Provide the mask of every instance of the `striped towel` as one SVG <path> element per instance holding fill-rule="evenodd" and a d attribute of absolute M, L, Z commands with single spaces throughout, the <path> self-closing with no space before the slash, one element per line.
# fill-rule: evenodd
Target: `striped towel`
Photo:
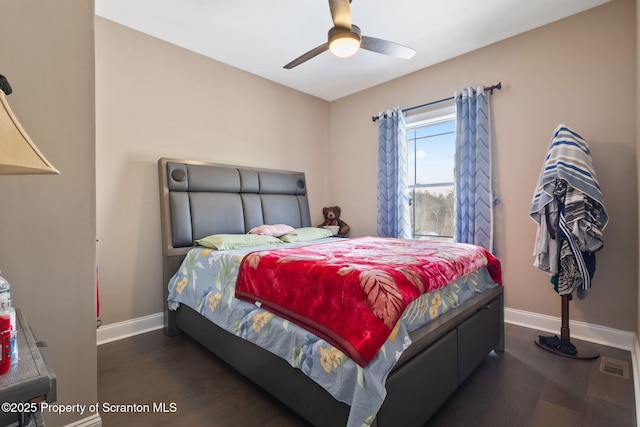
<path fill-rule="evenodd" d="M 565 124 L 560 124 L 556 129 L 550 142 L 533 198 L 530 214 L 533 220 L 540 224 L 544 207 L 555 199 L 553 193 L 555 187 L 556 179 L 564 179 L 572 187 L 590 197 L 601 205 L 600 219 L 602 230 L 608 222 L 608 216 L 604 208 L 604 202 L 592 163 L 590 151 L 584 139 Z"/>

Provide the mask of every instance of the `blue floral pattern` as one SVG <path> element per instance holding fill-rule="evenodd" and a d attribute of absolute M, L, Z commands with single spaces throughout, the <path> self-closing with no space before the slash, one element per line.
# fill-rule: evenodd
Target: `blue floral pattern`
<path fill-rule="evenodd" d="M 352 407 L 347 426 L 356 427 L 371 425 L 386 395 L 384 384 L 388 374 L 405 349 L 411 344 L 409 333 L 470 298 L 476 293 L 495 286 L 485 269 L 474 272 L 442 289 L 422 295 L 408 307 L 393 333 L 372 361 L 364 369 L 333 346 L 302 328 L 255 305 L 234 298 L 236 279 L 242 257 L 255 249 L 220 251 L 197 247 L 188 252 L 181 266 L 169 283 L 169 308 L 175 310 L 181 304 L 186 304 L 225 330 L 256 344 L 283 358 L 328 391 L 334 398 Z"/>

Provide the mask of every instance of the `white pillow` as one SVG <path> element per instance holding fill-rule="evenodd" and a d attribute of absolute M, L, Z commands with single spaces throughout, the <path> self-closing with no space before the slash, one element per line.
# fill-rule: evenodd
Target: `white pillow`
<path fill-rule="evenodd" d="M 288 225 L 284 224 L 275 224 L 273 225 L 263 225 L 256 227 L 252 228 L 249 232 L 249 234 L 265 235 L 277 237 L 287 234 L 291 233 L 296 234 L 296 230 L 292 227 Z"/>

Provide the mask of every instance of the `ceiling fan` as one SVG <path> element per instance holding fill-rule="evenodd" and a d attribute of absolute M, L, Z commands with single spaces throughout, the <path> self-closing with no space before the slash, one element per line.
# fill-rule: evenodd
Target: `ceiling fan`
<path fill-rule="evenodd" d="M 329 0 L 329 5 L 334 26 L 328 31 L 328 41 L 307 52 L 284 66 L 285 69 L 291 69 L 303 63 L 328 50 L 329 50 L 335 55 L 341 57 L 348 57 L 356 53 L 359 48 L 404 59 L 410 59 L 416 53 L 415 50 L 394 42 L 362 35 L 359 27 L 351 23 L 351 15 L 350 6 L 351 0 Z"/>

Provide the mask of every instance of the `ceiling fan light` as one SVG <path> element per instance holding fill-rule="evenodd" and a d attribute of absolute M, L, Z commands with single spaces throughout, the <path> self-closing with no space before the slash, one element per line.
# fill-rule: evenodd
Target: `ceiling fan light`
<path fill-rule="evenodd" d="M 354 55 L 360 47 L 360 39 L 357 34 L 351 33 L 343 33 L 338 36 L 334 38 L 330 41 L 329 47 L 331 52 L 336 56 L 344 58 Z"/>

